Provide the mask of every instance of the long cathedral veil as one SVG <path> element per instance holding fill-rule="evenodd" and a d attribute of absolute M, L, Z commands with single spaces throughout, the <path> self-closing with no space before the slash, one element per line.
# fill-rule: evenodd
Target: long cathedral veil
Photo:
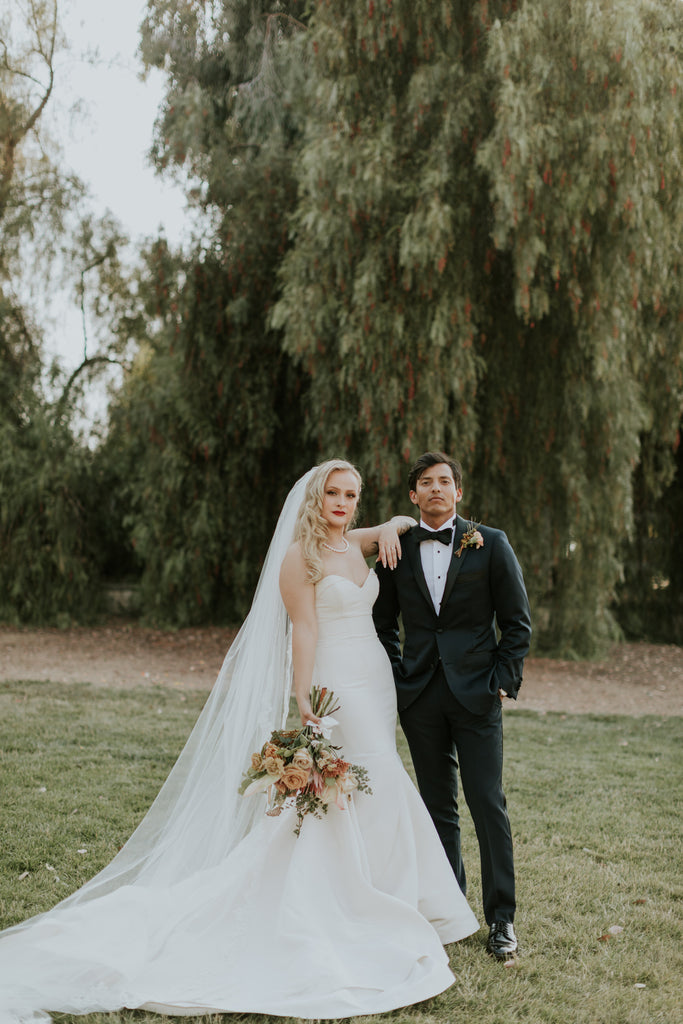
<path fill-rule="evenodd" d="M 53 909 L 4 931 L 0 938 L 26 928 L 49 915 L 59 915 L 62 909 L 102 897 L 125 885 L 164 886 L 176 883 L 197 871 L 217 865 L 251 829 L 264 812 L 259 800 L 246 800 L 238 795 L 238 787 L 252 751 L 258 749 L 272 729 L 282 727 L 287 717 L 291 687 L 291 665 L 288 619 L 279 591 L 279 573 L 286 551 L 292 542 L 297 516 L 312 469 L 295 484 L 284 503 L 263 567 L 249 614 L 229 649 L 210 696 L 186 744 L 146 816 L 116 857 L 98 874 Z"/>

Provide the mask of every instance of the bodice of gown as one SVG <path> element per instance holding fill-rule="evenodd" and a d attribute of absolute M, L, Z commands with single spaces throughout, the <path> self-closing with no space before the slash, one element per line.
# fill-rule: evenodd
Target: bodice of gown
<path fill-rule="evenodd" d="M 372 607 L 378 595 L 379 585 L 375 572 L 371 570 L 362 585 L 358 585 L 348 578 L 334 574 L 323 577 L 316 586 L 316 610 L 318 626 L 318 647 L 351 641 L 376 643 L 376 634 L 372 617 Z"/>
<path fill-rule="evenodd" d="M 372 755 L 391 755 L 397 760 L 395 737 L 396 725 L 396 695 L 392 672 L 387 654 L 377 637 L 372 616 L 372 608 L 380 585 L 372 569 L 361 586 L 343 576 L 327 575 L 316 585 L 316 605 L 318 629 L 314 682 L 333 691 L 340 705 L 334 716 L 338 723 L 332 740 L 341 746 L 345 755 L 366 761 Z"/>

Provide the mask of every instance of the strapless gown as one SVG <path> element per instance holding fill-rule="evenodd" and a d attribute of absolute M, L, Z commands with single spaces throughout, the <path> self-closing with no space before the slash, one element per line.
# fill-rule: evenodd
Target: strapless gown
<path fill-rule="evenodd" d="M 368 768 L 373 794 L 356 793 L 343 810 L 332 804 L 324 818 L 305 817 L 299 838 L 294 837 L 294 811 L 263 819 L 221 863 L 167 888 L 122 887 L 105 896 L 67 910 L 52 921 L 49 915 L 26 930 L 0 938 L 0 1020 L 4 1023 L 35 1019 L 36 1010 L 84 1013 L 129 1007 L 182 1015 L 216 1012 L 253 1012 L 305 1018 L 335 1018 L 383 1012 L 429 998 L 448 988 L 454 981 L 443 945 L 474 933 L 479 925 L 457 884 L 425 807 L 402 765 L 395 746 L 396 702 L 391 667 L 374 630 L 371 613 L 379 585 L 373 571 L 361 587 L 341 576 L 325 576 L 316 587 L 318 638 L 315 682 L 333 689 L 341 704 L 333 737 L 348 759 Z"/>

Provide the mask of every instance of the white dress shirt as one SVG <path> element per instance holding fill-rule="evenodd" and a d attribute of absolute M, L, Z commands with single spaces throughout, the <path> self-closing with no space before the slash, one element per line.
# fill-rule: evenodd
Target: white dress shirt
<path fill-rule="evenodd" d="M 446 545 L 438 541 L 421 541 L 420 546 L 420 556 L 426 582 L 435 610 L 439 614 L 453 549 L 452 545 Z M 454 528 L 455 516 L 443 523 L 439 529 Z M 438 532 L 421 520 L 420 525 L 429 532 Z"/>

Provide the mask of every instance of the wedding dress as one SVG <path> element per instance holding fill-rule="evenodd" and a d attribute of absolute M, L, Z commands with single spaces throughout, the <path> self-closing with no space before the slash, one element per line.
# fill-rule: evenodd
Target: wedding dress
<path fill-rule="evenodd" d="M 447 989 L 454 981 L 442 944 L 462 939 L 479 926 L 456 882 L 424 805 L 403 767 L 395 746 L 396 700 L 390 664 L 374 630 L 371 611 L 379 585 L 372 570 L 361 587 L 343 576 L 327 575 L 315 587 L 319 630 L 314 681 L 333 690 L 340 704 L 332 737 L 347 759 L 367 767 L 373 793 L 356 793 L 343 810 L 332 804 L 324 818 L 305 817 L 298 839 L 294 834 L 296 811 L 287 808 L 277 817 L 264 816 L 264 796 L 239 797 L 232 812 L 233 791 L 222 794 L 236 839 L 215 855 L 215 834 L 222 832 L 220 812 L 210 831 L 199 793 L 181 754 L 180 785 L 173 775 L 123 853 L 93 881 L 54 910 L 0 934 L 0 1022 L 33 1022 L 51 1010 L 79 1014 L 129 1007 L 182 1015 L 216 1012 L 254 1012 L 305 1018 L 332 1018 L 378 1013 L 420 1001 Z M 212 779 L 211 758 L 224 765 L 227 754 L 223 751 L 191 755 L 191 768 L 203 757 L 202 780 Z M 240 746 L 241 769 L 245 769 L 244 742 L 254 750 L 268 737 L 264 729 L 257 743 L 230 727 L 231 746 Z M 165 836 L 190 836 L 182 861 Z M 209 724 L 220 718 L 215 708 L 207 713 Z M 192 822 L 205 839 L 196 842 Z M 189 789 L 189 803 L 177 794 Z M 199 728 L 205 742 L 208 725 Z"/>

